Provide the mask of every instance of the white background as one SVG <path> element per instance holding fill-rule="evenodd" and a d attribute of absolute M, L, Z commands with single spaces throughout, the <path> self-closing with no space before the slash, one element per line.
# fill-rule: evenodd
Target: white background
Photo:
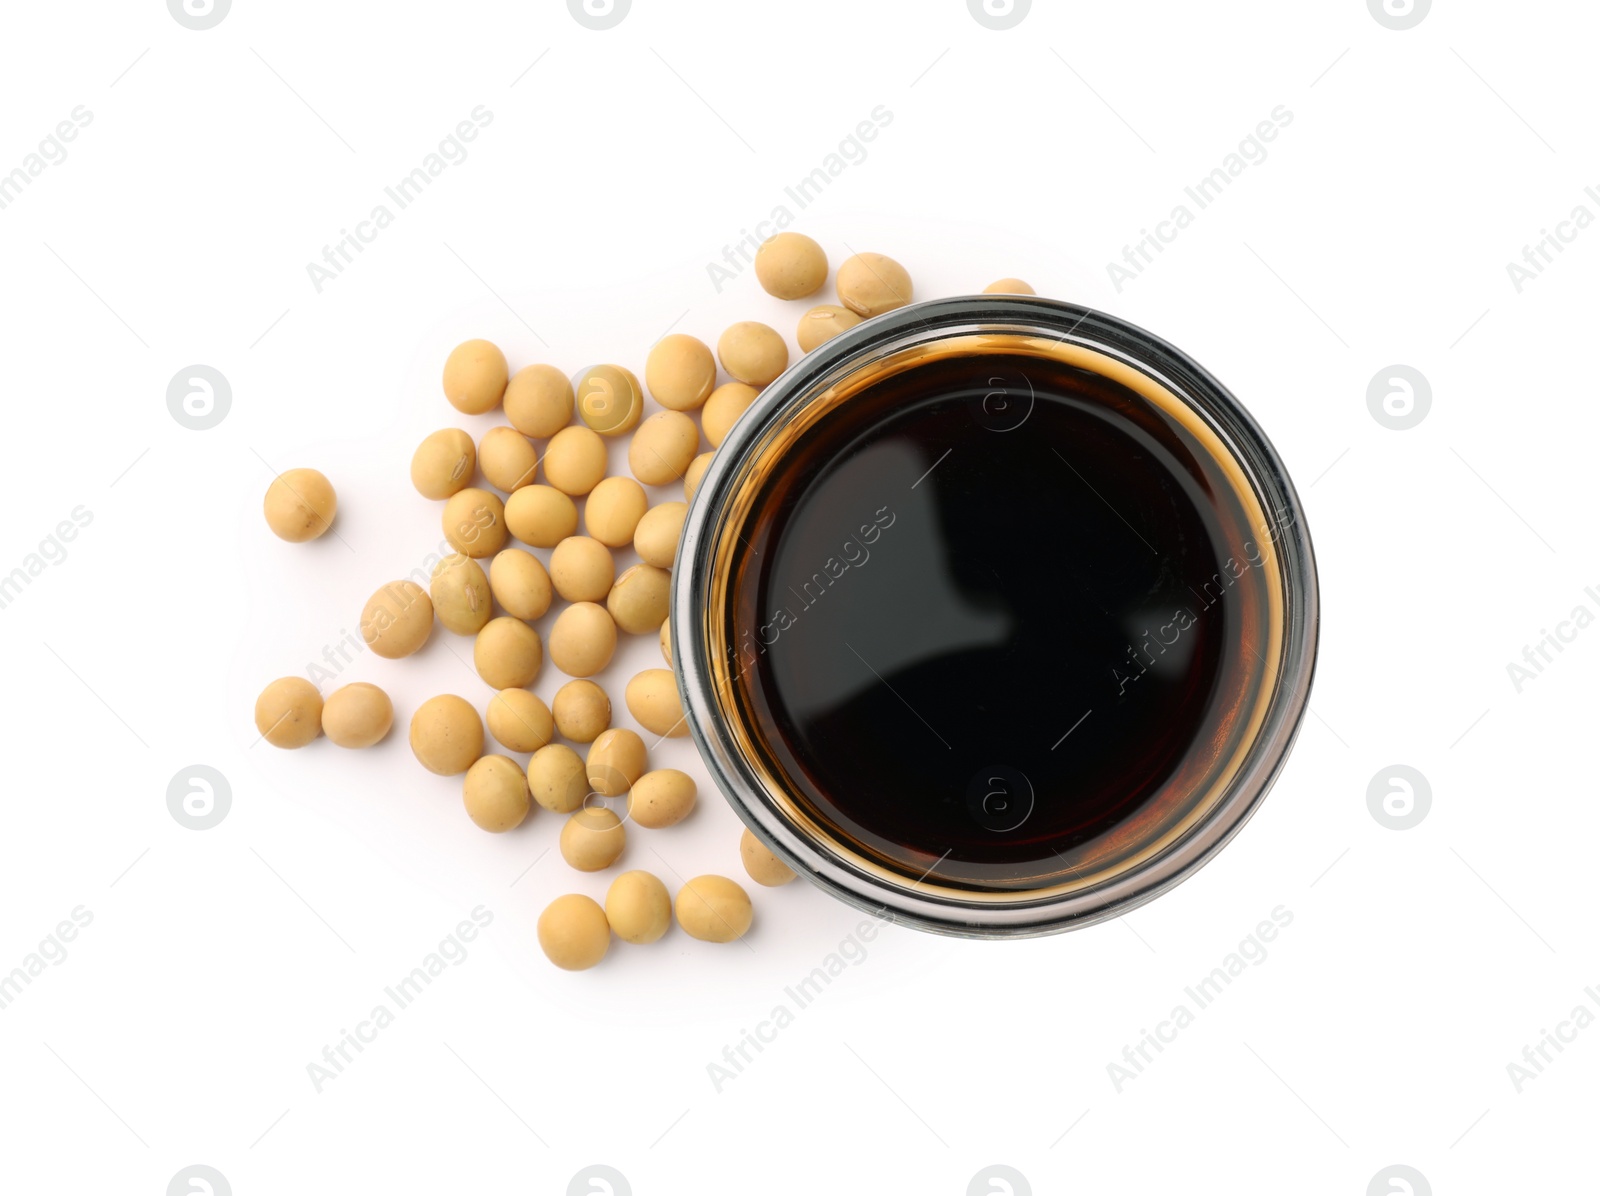
<path fill-rule="evenodd" d="M 0 172 L 15 168 L 79 104 L 93 120 L 0 214 L 6 433 L 0 574 L 20 565 L 80 506 L 93 520 L 1 615 L 8 778 L 0 853 L 0 973 L 20 965 L 80 905 L 94 920 L 0 1015 L 1 1189 L 161 1194 L 188 1164 L 214 1166 L 237 1192 L 564 1192 L 591 1163 L 616 1167 L 634 1192 L 965 1192 L 992 1163 L 1021 1172 L 1015 1191 L 1361 1193 L 1391 1163 L 1415 1167 L 1437 1192 L 1575 1191 L 1592 1180 L 1600 1029 L 1588 1028 L 1519 1094 L 1506 1068 L 1600 984 L 1593 920 L 1595 631 L 1584 631 L 1519 694 L 1505 667 L 1600 585 L 1591 539 L 1595 391 L 1582 359 L 1593 333 L 1600 232 L 1586 230 L 1519 294 L 1505 268 L 1600 185 L 1593 125 L 1591 6 L 1443 2 L 1412 30 L 1386 29 L 1359 0 L 1271 5 L 1045 3 L 1010 31 L 985 29 L 959 0 L 774 5 L 643 1 L 613 30 L 585 29 L 559 4 L 248 3 L 202 33 L 141 2 L 9 5 L 0 42 Z M 438 510 L 409 487 L 408 456 L 424 433 L 459 422 L 437 385 L 447 349 L 468 335 L 495 338 L 514 363 L 630 364 L 669 326 L 711 341 L 736 318 L 792 327 L 803 306 L 769 299 L 747 271 L 718 294 L 705 267 L 780 204 L 838 260 L 870 248 L 905 262 L 922 297 L 968 292 L 1009 274 L 1145 325 L 1200 359 L 1253 410 L 1297 478 L 1319 555 L 1325 618 L 1312 714 L 1276 790 L 1234 845 L 1178 890 L 1122 920 L 1063 937 L 1008 944 L 957 942 L 890 928 L 720 1094 L 706 1071 L 862 920 L 805 883 L 761 891 L 746 947 L 670 937 L 569 976 L 537 953 L 535 918 L 557 893 L 605 891 L 551 854 L 560 820 L 544 812 L 499 838 L 469 824 L 454 780 L 424 774 L 406 750 L 404 721 L 433 692 L 489 697 L 447 632 L 405 662 L 359 656 L 339 679 L 376 681 L 396 698 L 398 730 L 372 752 L 254 747 L 253 698 L 353 629 L 368 594 L 419 565 L 440 539 Z M 306 1068 L 480 904 L 494 921 L 454 966 L 319 1095 Z M 320 294 L 305 269 L 480 104 L 494 120 L 434 185 Z M 1120 1093 L 1106 1070 L 1280 904 L 1294 916 L 1270 950 Z M 1120 291 L 1105 269 L 1282 104 L 1294 117 L 1259 160 Z M 679 875 L 738 871 L 736 818 L 712 792 L 688 824 L 635 838 L 623 863 Z M 322 468 L 339 488 L 338 538 L 290 546 L 267 534 L 259 504 L 273 469 Z M 233 407 L 217 428 L 191 432 L 167 413 L 168 380 L 198 362 L 227 376 Z M 226 775 L 233 806 L 214 830 L 186 830 L 166 810 L 168 781 L 194 763 Z M 1368 412 L 1368 382 L 1397 362 L 1428 378 L 1433 407 L 1411 431 L 1391 431 Z M 1433 806 L 1418 827 L 1396 832 L 1368 813 L 1368 783 L 1397 763 L 1428 778 Z M 893 120 L 803 213 L 786 194 L 881 104 Z M 612 696 L 657 650 L 640 638 L 605 677 Z M 703 774 L 683 739 L 651 758 Z"/>

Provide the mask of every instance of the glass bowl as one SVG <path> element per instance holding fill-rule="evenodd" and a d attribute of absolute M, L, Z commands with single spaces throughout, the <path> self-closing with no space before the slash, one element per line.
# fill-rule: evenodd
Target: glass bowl
<path fill-rule="evenodd" d="M 1059 932 L 1118 916 L 1172 888 L 1222 849 L 1260 804 L 1283 766 L 1306 708 L 1318 640 L 1318 593 L 1313 551 L 1300 503 L 1282 463 L 1253 418 L 1215 379 L 1173 346 L 1119 319 L 1071 304 L 1029 296 L 984 295 L 924 301 L 864 322 L 807 354 L 759 395 L 715 452 L 689 507 L 673 579 L 671 626 L 674 664 L 692 736 L 715 783 L 757 838 L 800 875 L 835 897 L 886 919 L 938 933 L 972 937 L 1013 937 Z M 778 479 L 811 446 L 891 383 L 912 392 L 932 366 L 984 367 L 991 361 L 1021 375 L 997 386 L 973 412 L 972 435 L 1040 436 L 1039 422 L 1031 423 L 1034 370 L 1103 380 L 1127 415 L 1157 421 L 1181 451 L 1184 485 L 1197 494 L 1224 495 L 1237 516 L 1215 547 L 1231 564 L 1247 553 L 1249 576 L 1228 599 L 1246 655 L 1217 680 L 1214 705 L 1165 776 L 1118 817 L 1021 867 L 996 868 L 954 839 L 942 855 L 909 813 L 887 834 L 863 830 L 839 808 L 870 809 L 871 793 L 818 793 L 814 776 L 783 751 L 783 711 L 758 701 L 754 642 L 746 594 L 761 536 L 787 515 Z M 1031 783 L 1000 768 L 974 816 L 997 832 L 1024 834 L 1004 824 L 1035 809 Z M 1041 548 L 1049 542 L 1048 520 L 1040 528 Z"/>

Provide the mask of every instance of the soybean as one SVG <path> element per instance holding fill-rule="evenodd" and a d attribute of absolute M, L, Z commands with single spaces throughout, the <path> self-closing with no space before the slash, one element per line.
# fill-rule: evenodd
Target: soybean
<path fill-rule="evenodd" d="M 785 231 L 777 234 L 763 242 L 756 252 L 754 267 L 758 282 L 766 292 L 780 299 L 799 299 L 812 295 L 824 285 L 828 272 L 827 256 L 819 243 L 804 234 Z"/>
<path fill-rule="evenodd" d="M 610 946 L 610 929 L 604 910 L 591 898 L 577 893 L 556 898 L 541 914 L 537 924 L 537 933 L 541 949 L 549 960 L 558 967 L 570 971 L 580 971 L 593 967 L 604 958 Z"/>
<path fill-rule="evenodd" d="M 628 457 L 630 470 L 639 481 L 649 485 L 663 485 L 684 476 L 698 449 L 699 432 L 691 417 L 676 411 L 663 411 L 653 415 L 642 424 L 630 442 Z"/>
<path fill-rule="evenodd" d="M 574 393 L 572 385 L 561 371 L 550 365 L 536 364 L 524 368 L 512 377 L 504 393 L 503 403 L 506 416 L 512 426 L 525 436 L 536 439 L 548 439 L 570 422 L 574 409 Z"/>
<path fill-rule="evenodd" d="M 549 631 L 549 650 L 551 661 L 564 673 L 573 677 L 589 677 L 600 672 L 610 663 L 616 647 L 616 625 L 606 608 L 591 602 L 575 602 L 562 611 Z"/>
<path fill-rule="evenodd" d="M 651 873 L 639 869 L 621 874 L 613 881 L 607 892 L 604 909 L 610 927 L 622 941 L 634 944 L 648 944 L 659 940 L 669 928 L 672 920 L 672 902 L 666 886 Z"/>
<path fill-rule="evenodd" d="M 502 350 L 487 340 L 474 339 L 458 345 L 448 356 L 443 373 L 443 388 L 448 401 L 460 411 L 470 414 L 484 414 L 500 404 L 508 383 L 508 366 Z"/>
<path fill-rule="evenodd" d="M 400 580 L 386 584 L 369 599 L 362 611 L 360 625 L 364 641 L 375 654 L 386 659 L 400 659 L 417 651 L 425 644 L 430 634 L 433 620 L 433 606 L 428 594 L 411 580 Z"/>
<path fill-rule="evenodd" d="M 557 690 L 551 706 L 555 725 L 563 737 L 578 743 L 590 743 L 610 727 L 612 704 L 602 688 L 591 680 L 574 680 L 566 683 Z"/>
<path fill-rule="evenodd" d="M 456 551 L 473 558 L 485 558 L 493 555 L 503 547 L 507 534 L 502 500 L 490 491 L 469 487 L 458 492 L 445 503 L 441 519 L 442 529 L 448 542 Z"/>
<path fill-rule="evenodd" d="M 507 688 L 497 694 L 488 705 L 486 719 L 490 734 L 510 751 L 535 753 L 550 744 L 555 734 L 554 719 L 548 706 L 537 696 L 524 688 Z"/>
<path fill-rule="evenodd" d="M 626 477 L 609 477 L 602 480 L 590 493 L 585 503 L 584 524 L 589 536 L 610 548 L 623 548 L 632 541 L 636 527 L 648 508 L 648 498 L 638 482 Z"/>
<path fill-rule="evenodd" d="M 702 406 L 715 384 L 716 365 L 709 347 L 703 342 L 688 334 L 672 334 L 663 338 L 649 351 L 646 364 L 645 380 L 650 393 L 662 407 L 677 411 L 688 411 Z"/>
<path fill-rule="evenodd" d="M 699 455 L 691 463 L 684 476 L 684 488 L 686 502 L 692 502 L 694 494 L 711 462 L 713 454 L 708 452 Z"/>
<path fill-rule="evenodd" d="M 647 761 L 647 752 L 642 738 L 632 730 L 613 728 L 602 733 L 590 747 L 585 764 L 586 776 L 591 790 L 603 796 L 619 796 L 627 792 L 645 772 Z"/>
<path fill-rule="evenodd" d="M 675 825 L 684 820 L 694 809 L 697 799 L 697 788 L 693 779 L 687 774 L 675 769 L 659 769 L 643 774 L 629 790 L 628 807 L 629 817 L 639 825 L 648 829 L 659 829 Z"/>
<path fill-rule="evenodd" d="M 514 428 L 501 426 L 493 428 L 486 432 L 478 447 L 478 464 L 485 478 L 498 489 L 510 493 L 532 482 L 538 461 L 538 454 L 530 441 Z"/>
<path fill-rule="evenodd" d="M 732 325 L 719 337 L 717 353 L 724 370 L 738 381 L 763 387 L 779 376 L 788 365 L 788 348 L 781 335 L 768 325 L 755 321 L 742 321 Z"/>
<path fill-rule="evenodd" d="M 559 431 L 548 443 L 544 460 L 545 476 L 550 485 L 572 497 L 580 497 L 589 493 L 605 476 L 607 460 L 605 444 L 599 435 L 588 427 L 570 426 Z"/>
<path fill-rule="evenodd" d="M 600 602 L 610 592 L 615 576 L 614 560 L 605 545 L 592 537 L 574 536 L 562 540 L 556 547 L 550 558 L 550 577 L 556 592 L 568 602 Z"/>
<path fill-rule="evenodd" d="M 296 750 L 314 741 L 321 734 L 324 705 L 321 695 L 310 681 L 299 677 L 285 677 L 270 683 L 257 698 L 254 715 L 256 726 L 262 738 L 276 747 Z"/>
<path fill-rule="evenodd" d="M 384 690 L 369 683 L 357 682 L 338 688 L 326 699 L 321 712 L 321 727 L 330 740 L 338 746 L 353 749 L 369 747 L 381 741 L 390 730 L 393 720 L 393 704 Z"/>
<path fill-rule="evenodd" d="M 487 581 L 495 599 L 508 614 L 518 619 L 533 621 L 547 613 L 552 601 L 552 583 L 544 566 L 535 555 L 522 549 L 509 548 L 501 550 L 491 562 Z"/>
<path fill-rule="evenodd" d="M 470 434 L 458 428 L 447 428 L 432 433 L 423 440 L 413 455 L 410 474 L 413 485 L 420 494 L 429 499 L 446 499 L 470 484 L 476 467 L 477 453 Z"/>
<path fill-rule="evenodd" d="M 492 617 L 491 584 L 478 562 L 462 554 L 454 554 L 445 558 L 435 567 L 430 583 L 431 601 L 441 623 L 451 632 L 462 635 L 476 635 Z"/>
<path fill-rule="evenodd" d="M 576 386 L 578 416 L 588 428 L 603 436 L 618 436 L 630 431 L 638 424 L 643 412 L 643 394 L 635 375 L 623 367 L 610 365 L 592 367 L 579 376 Z"/>
<path fill-rule="evenodd" d="M 511 535 L 524 543 L 541 548 L 552 548 L 564 538 L 573 534 L 578 527 L 578 510 L 571 497 L 550 485 L 534 484 L 519 488 L 509 496 L 504 505 L 504 520 Z"/>
<path fill-rule="evenodd" d="M 656 630 L 670 611 L 670 574 L 664 569 L 641 563 L 626 570 L 613 584 L 606 599 L 606 607 L 619 629 L 628 634 L 645 634 Z"/>
<path fill-rule="evenodd" d="M 502 616 L 491 620 L 478 634 L 474 643 L 474 664 L 481 678 L 495 690 L 515 689 L 529 686 L 536 678 L 543 664 L 543 650 L 538 632 L 520 618 Z"/>
<path fill-rule="evenodd" d="M 687 512 L 687 504 L 683 502 L 669 501 L 650 508 L 639 521 L 633 536 L 634 549 L 645 563 L 663 569 L 670 569 L 675 559 L 678 545 Z"/>
<path fill-rule="evenodd" d="M 597 806 L 578 810 L 569 817 L 560 834 L 559 843 L 560 852 L 568 864 L 578 870 L 588 872 L 600 871 L 611 866 L 622 854 L 626 845 L 626 833 L 619 817 L 609 809 Z"/>
<path fill-rule="evenodd" d="M 288 542 L 305 542 L 320 537 L 330 529 L 336 512 L 337 502 L 334 490 L 326 476 L 314 469 L 291 469 L 276 477 L 267 489 L 263 502 L 263 511 L 266 522 L 274 534 Z"/>
<path fill-rule="evenodd" d="M 534 751 L 527 768 L 527 777 L 532 798 L 542 807 L 555 813 L 570 813 L 582 806 L 589 792 L 584 760 L 567 745 L 553 743 Z"/>
<path fill-rule="evenodd" d="M 747 828 L 742 831 L 740 843 L 741 860 L 747 873 L 754 882 L 767 887 L 777 887 L 795 880 L 797 875 Z"/>
<path fill-rule="evenodd" d="M 906 269 L 893 259 L 878 253 L 864 253 L 853 256 L 841 264 L 836 279 L 836 287 L 841 304 L 862 317 L 870 318 L 909 304 L 913 293 L 912 282 Z"/>
<path fill-rule="evenodd" d="M 648 669 L 634 676 L 625 687 L 625 701 L 630 712 L 638 723 L 653 734 L 665 738 L 677 738 L 686 736 L 689 730 L 673 673 L 667 669 Z"/>
<path fill-rule="evenodd" d="M 455 775 L 465 772 L 483 753 L 483 727 L 477 711 L 464 699 L 455 695 L 440 695 L 425 701 L 411 719 L 409 739 L 413 754 L 427 770 L 439 775 Z"/>
<path fill-rule="evenodd" d="M 707 440 L 714 448 L 720 446 L 735 422 L 760 394 L 758 388 L 745 382 L 731 382 L 718 387 L 708 399 L 702 411 L 701 426 Z"/>
<path fill-rule="evenodd" d="M 739 939 L 749 930 L 753 917 L 751 902 L 745 890 L 732 880 L 718 875 L 703 875 L 690 880 L 680 889 L 675 902 L 675 913 L 680 926 L 693 938 L 707 942 L 724 943 Z"/>
<path fill-rule="evenodd" d="M 491 755 L 480 758 L 467 771 L 463 784 L 463 800 L 468 815 L 475 824 L 486 831 L 501 833 L 515 828 L 525 820 L 530 810 L 529 789 L 521 768 L 512 760 L 504 756 Z"/>
<path fill-rule="evenodd" d="M 797 329 L 797 340 L 803 352 L 809 353 L 827 341 L 861 322 L 861 316 L 847 308 L 833 305 L 821 305 L 811 309 L 801 317 Z"/>

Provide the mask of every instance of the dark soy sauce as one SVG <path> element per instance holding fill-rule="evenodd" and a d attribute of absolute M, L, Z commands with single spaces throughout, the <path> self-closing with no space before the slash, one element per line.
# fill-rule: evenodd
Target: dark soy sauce
<path fill-rule="evenodd" d="M 1159 406 L 1116 381 L 1052 360 L 994 353 L 932 360 L 873 383 L 811 429 L 765 480 L 736 563 L 730 635 L 740 646 L 738 696 L 773 765 L 811 814 L 842 842 L 910 878 L 977 887 L 1024 888 L 1070 878 L 1060 855 L 1121 825 L 1227 726 L 1254 646 L 1240 605 L 1248 587 L 1265 585 L 1266 569 L 1225 564 L 1250 532 L 1240 502 L 1196 440 Z"/>

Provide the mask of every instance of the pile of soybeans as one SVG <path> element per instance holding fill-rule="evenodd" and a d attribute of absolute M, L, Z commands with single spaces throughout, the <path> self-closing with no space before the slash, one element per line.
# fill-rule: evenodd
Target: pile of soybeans
<path fill-rule="evenodd" d="M 745 320 L 728 327 L 712 347 L 679 332 L 658 341 L 647 355 L 643 383 L 623 365 L 596 365 L 570 378 L 550 364 L 531 364 L 511 375 L 504 352 L 486 340 L 465 341 L 450 353 L 441 376 L 445 398 L 459 412 L 480 416 L 501 409 L 507 422 L 474 441 L 464 429 L 444 428 L 425 438 L 412 457 L 410 480 L 423 497 L 440 501 L 443 534 L 455 552 L 436 565 L 427 590 L 409 579 L 383 584 L 366 604 L 359 621 L 364 642 L 377 656 L 400 660 L 424 647 L 437 620 L 448 634 L 473 637 L 473 667 L 494 693 L 483 714 L 465 698 L 448 693 L 425 700 L 411 716 L 408 740 L 418 763 L 434 775 L 461 776 L 465 814 L 485 832 L 510 832 L 540 807 L 564 818 L 559 853 L 576 871 L 604 872 L 622 858 L 632 826 L 652 834 L 685 820 L 698 801 L 695 780 L 678 769 L 648 767 L 651 746 L 689 734 L 674 675 L 668 615 L 671 575 L 688 504 L 713 454 L 748 407 L 790 364 L 787 342 L 767 324 Z M 690 878 L 673 898 L 658 876 L 636 869 L 616 875 L 602 904 L 575 892 L 554 899 L 537 922 L 541 949 L 557 967 L 582 971 L 602 961 L 614 936 L 631 945 L 656 942 L 676 923 L 694 939 L 720 944 L 742 938 L 754 920 L 751 899 L 742 885 L 720 874 Z M 285 677 L 268 684 L 256 702 L 255 721 L 262 739 L 279 748 L 303 748 L 323 735 L 340 748 L 365 748 L 384 740 L 393 725 L 394 707 L 385 690 L 366 682 L 344 685 L 325 697 L 304 677 Z M 845 259 L 834 278 L 840 304 L 812 307 L 798 318 L 797 341 L 804 353 L 860 322 L 911 302 L 912 280 L 899 262 L 867 252 Z M 302 467 L 275 477 L 263 501 L 267 525 L 286 542 L 308 542 L 331 530 L 338 508 L 334 487 L 323 473 Z M 830 274 L 825 250 L 808 236 L 784 231 L 760 245 L 753 268 L 762 288 L 779 299 L 803 300 L 820 292 Z M 612 723 L 614 681 L 604 684 L 620 635 L 658 635 L 666 667 L 641 671 L 620 687 L 629 714 L 656 742 Z M 760 886 L 785 885 L 796 875 L 746 829 L 738 851 L 746 875 Z M 608 476 L 607 438 L 625 436 L 630 476 Z M 566 679 L 547 702 L 533 691 L 546 657 Z M 991 293 L 1033 293 L 1020 279 L 1004 279 L 985 289 Z M 684 499 L 652 502 L 646 490 L 679 485 Z M 507 752 L 530 754 L 525 768 L 508 755 L 487 751 L 484 729 Z M 617 574 L 614 554 L 631 548 L 640 560 Z M 555 611 L 543 637 L 534 626 Z M 646 416 L 646 392 L 660 409 Z M 620 799 L 621 816 L 604 799 Z"/>

